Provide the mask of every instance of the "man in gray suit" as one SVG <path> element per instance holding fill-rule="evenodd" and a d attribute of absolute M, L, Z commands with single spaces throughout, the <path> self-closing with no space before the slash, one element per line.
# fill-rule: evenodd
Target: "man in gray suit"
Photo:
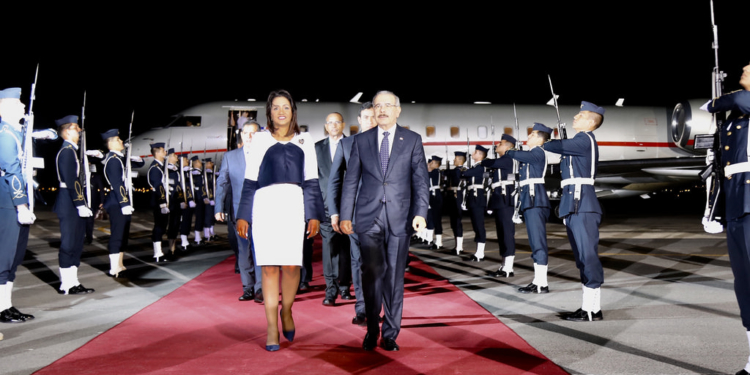
<path fill-rule="evenodd" d="M 215 205 L 215 218 L 219 221 L 225 221 L 225 211 L 229 212 L 228 226 L 233 226 L 236 222 L 236 214 L 239 206 L 245 174 L 245 152 L 248 148 L 242 147 L 225 153 L 216 184 Z M 261 268 L 256 265 L 254 251 L 251 240 L 240 237 L 234 229 L 228 228 L 228 234 L 237 236 L 238 249 L 237 255 L 243 289 L 243 293 L 239 298 L 240 302 L 253 300 L 259 303 L 263 301 L 261 286 Z M 238 122 L 238 126 L 241 130 L 241 140 L 243 145 L 249 145 L 252 139 L 252 135 L 259 130 L 259 125 L 253 120 L 248 121 L 247 117 L 241 117 Z M 225 197 L 231 193 L 232 203 L 229 207 L 224 207 Z"/>
<path fill-rule="evenodd" d="M 345 234 L 358 233 L 361 247 L 363 287 L 367 320 L 367 333 L 363 342 L 363 350 L 374 350 L 380 333 L 379 314 L 382 305 L 384 312 L 381 346 L 388 351 L 400 350 L 395 340 L 400 332 L 404 291 L 404 275 L 408 254 L 410 234 L 425 229 L 425 218 L 427 214 L 429 190 L 425 156 L 421 136 L 396 124 L 401 111 L 399 98 L 391 92 L 381 91 L 372 99 L 378 126 L 354 138 L 342 192 L 341 229 Z M 356 227 L 351 226 L 353 218 L 356 222 Z"/>
<path fill-rule="evenodd" d="M 358 134 L 341 140 L 332 163 L 325 203 L 331 219 L 331 224 L 334 231 L 342 233 L 339 226 L 339 218 L 342 182 L 345 175 L 346 167 L 351 155 L 351 147 L 353 140 Z M 352 276 L 352 283 L 354 288 L 356 300 L 355 306 L 355 316 L 352 320 L 352 324 L 364 326 L 366 322 L 366 317 L 364 295 L 362 290 L 361 261 L 359 240 L 355 232 L 348 236 L 350 241 L 350 264 Z M 377 125 L 375 121 L 374 110 L 371 102 L 364 102 L 361 107 L 357 118 L 360 126 L 360 133 L 368 130 Z"/>
<path fill-rule="evenodd" d="M 345 236 L 333 230 L 330 219 L 330 214 L 326 207 L 325 220 L 320 221 L 320 229 L 322 244 L 324 277 L 326 284 L 326 290 L 323 306 L 334 306 L 336 298 L 340 295 L 345 300 L 355 299 L 349 292 L 348 277 L 339 277 L 345 274 L 348 276 L 349 272 L 344 272 L 339 263 L 339 258 L 349 254 L 349 241 Z M 333 158 L 343 137 L 343 131 L 345 124 L 343 117 L 340 113 L 334 112 L 326 116 L 325 128 L 329 136 L 315 144 L 320 188 L 323 195 L 323 200 L 327 198 L 329 178 Z"/>

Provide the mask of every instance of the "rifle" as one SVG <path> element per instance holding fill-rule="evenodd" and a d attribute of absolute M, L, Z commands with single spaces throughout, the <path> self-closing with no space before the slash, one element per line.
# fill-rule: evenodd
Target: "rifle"
<path fill-rule="evenodd" d="M 548 73 L 548 78 L 552 95 L 552 99 L 556 110 L 558 121 L 558 130 L 560 139 L 567 139 L 566 128 L 565 130 L 565 125 L 561 120 L 559 112 L 559 107 L 557 101 L 557 96 L 554 92 L 550 75 Z"/>
<path fill-rule="evenodd" d="M 28 112 L 25 118 L 25 127 L 22 163 L 22 173 L 25 178 L 28 201 L 28 208 L 33 215 L 35 198 L 34 193 L 35 183 L 33 179 L 34 162 L 33 151 L 32 135 L 34 127 L 34 121 L 33 106 L 35 98 L 35 92 L 38 75 L 39 65 L 37 65 L 34 82 L 32 83 L 30 97 Z"/>
<path fill-rule="evenodd" d="M 85 201 L 86 206 L 91 209 L 92 200 L 91 195 L 91 172 L 89 163 L 87 157 L 87 148 L 85 124 L 86 91 L 84 91 L 84 95 L 81 118 L 81 127 L 80 152 L 82 168 L 84 173 L 79 176 L 80 179 L 84 188 L 86 200 Z"/>
<path fill-rule="evenodd" d="M 167 207 L 168 209 L 170 206 L 170 185 L 169 180 L 168 157 L 166 154 L 163 166 L 163 182 L 162 186 L 165 191 L 165 195 Z M 165 151 L 168 151 L 171 143 L 171 129 L 170 134 Z"/>
<path fill-rule="evenodd" d="M 209 179 L 208 181 L 207 168 L 205 164 L 203 166 L 203 172 L 204 176 L 203 187 L 206 193 L 206 195 L 209 199 L 209 201 L 211 197 L 210 195 L 210 191 L 208 187 Z M 204 141 L 203 164 L 204 163 L 206 163 L 206 151 L 207 145 L 206 141 Z"/>
<path fill-rule="evenodd" d="M 722 126 L 726 116 L 723 114 L 713 113 L 709 132 L 713 138 L 713 146 L 707 150 L 706 157 L 706 167 L 700 174 L 701 178 L 705 181 L 707 199 L 703 220 L 705 222 L 720 221 L 722 214 L 716 210 L 721 210 L 723 198 L 721 187 L 724 175 L 720 159 L 721 153 L 719 149 L 719 135 L 718 131 Z M 711 12 L 711 18 L 713 34 L 714 39 L 712 45 L 714 52 L 715 64 L 712 73 L 713 78 L 712 97 L 715 98 L 722 95 L 723 87 L 723 82 L 726 74 L 719 69 L 718 51 L 719 47 L 718 42 L 718 29 L 715 23 L 714 14 L 713 1 L 710 2 Z"/>
<path fill-rule="evenodd" d="M 131 121 L 129 127 L 128 146 L 128 150 L 126 156 L 126 164 L 127 162 L 126 171 L 126 186 L 128 190 L 128 194 L 129 200 L 131 207 L 135 208 L 133 200 L 133 196 L 132 192 L 133 188 L 132 173 L 132 165 L 131 161 L 132 151 L 132 126 L 134 118 L 134 110 L 131 115 Z"/>
<path fill-rule="evenodd" d="M 180 169 L 178 175 L 180 179 L 180 182 L 185 203 L 186 205 L 188 202 L 188 197 L 187 192 L 185 188 L 186 187 L 185 183 L 184 168 L 185 167 L 183 159 L 184 154 L 183 153 L 184 135 L 183 133 L 182 139 L 180 143 Z"/>
<path fill-rule="evenodd" d="M 192 162 L 191 165 L 189 169 L 189 173 L 191 189 L 191 195 L 193 198 L 194 203 L 196 200 L 194 194 L 195 196 L 195 188 L 193 175 L 192 170 Z M 190 152 L 191 156 L 193 152 L 192 144 L 192 140 L 191 142 Z"/>
<path fill-rule="evenodd" d="M 519 170 L 520 162 L 514 159 L 513 162 L 513 173 L 515 184 L 515 188 L 513 194 L 515 200 L 514 205 L 514 213 L 512 219 L 514 223 L 518 224 L 522 223 L 520 216 L 520 206 L 521 202 L 520 197 L 520 177 Z M 516 142 L 515 148 L 518 150 L 521 150 L 520 133 L 520 128 L 517 113 L 516 106 L 514 102 L 513 106 L 514 110 L 515 126 L 514 130 Z"/>

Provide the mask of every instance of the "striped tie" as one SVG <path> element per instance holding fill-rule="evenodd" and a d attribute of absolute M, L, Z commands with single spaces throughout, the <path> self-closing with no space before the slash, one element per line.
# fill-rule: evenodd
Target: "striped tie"
<path fill-rule="evenodd" d="M 389 160 L 389 139 L 388 141 L 389 132 L 383 132 L 383 139 L 381 143 L 380 152 L 381 169 L 383 174 L 384 180 Z M 385 203 L 386 201 L 385 192 L 381 202 Z"/>

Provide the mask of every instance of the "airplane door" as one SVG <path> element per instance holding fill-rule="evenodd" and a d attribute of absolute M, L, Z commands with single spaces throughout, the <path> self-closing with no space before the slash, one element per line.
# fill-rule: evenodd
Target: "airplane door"
<path fill-rule="evenodd" d="M 239 136 L 239 131 L 237 127 L 237 123 L 241 117 L 245 117 L 251 120 L 257 121 L 257 117 L 258 107 L 229 107 L 227 114 L 227 143 L 226 147 L 227 151 L 233 150 L 237 148 L 237 143 Z"/>

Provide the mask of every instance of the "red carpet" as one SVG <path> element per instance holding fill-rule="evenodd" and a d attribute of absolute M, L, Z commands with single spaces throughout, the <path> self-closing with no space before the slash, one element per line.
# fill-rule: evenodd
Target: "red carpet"
<path fill-rule="evenodd" d="M 234 257 L 230 257 L 140 312 L 37 373 L 42 374 L 255 374 L 278 373 L 322 374 L 367 373 L 394 374 L 567 374 L 563 370 L 539 353 L 510 329 L 419 260 L 411 262 L 412 272 L 407 274 L 402 330 L 398 339 L 401 351 L 387 352 L 378 347 L 374 352 L 363 352 L 361 345 L 366 329 L 351 324 L 354 302 L 347 302 L 334 307 L 322 307 L 324 281 L 320 275 L 313 279 L 313 291 L 298 296 L 293 309 L 297 332 L 294 344 L 281 337 L 281 351 L 270 353 L 265 351 L 266 324 L 263 306 L 252 302 L 237 302 L 241 290 L 239 276 L 233 273 Z M 315 263 L 315 274 L 322 275 L 320 260 Z"/>

